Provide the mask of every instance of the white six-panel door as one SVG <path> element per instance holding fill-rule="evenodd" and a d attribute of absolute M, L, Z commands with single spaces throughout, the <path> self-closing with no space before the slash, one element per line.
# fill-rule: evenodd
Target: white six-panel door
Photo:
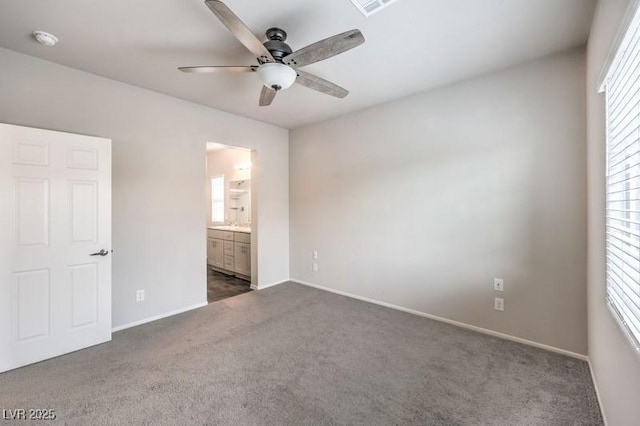
<path fill-rule="evenodd" d="M 111 141 L 106 139 L 10 125 L 0 124 L 0 372 L 18 367 L 111 340 Z"/>

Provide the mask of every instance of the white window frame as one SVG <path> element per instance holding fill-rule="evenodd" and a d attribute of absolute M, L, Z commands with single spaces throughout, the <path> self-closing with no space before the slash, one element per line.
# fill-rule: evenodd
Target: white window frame
<path fill-rule="evenodd" d="M 210 181 L 211 193 L 211 222 L 215 224 L 220 224 L 225 222 L 224 212 L 225 204 L 225 175 L 217 175 L 215 176 L 211 176 Z M 213 182 L 220 179 L 222 191 L 221 195 L 215 193 L 216 184 Z M 222 212 L 220 217 L 216 216 L 216 212 L 221 212 Z"/>
<path fill-rule="evenodd" d="M 607 303 L 611 312 L 635 350 L 640 356 L 640 13 L 636 6 L 623 33 L 619 36 L 617 48 L 604 77 L 602 89 L 605 93 L 606 119 L 606 135 L 605 234 L 606 247 L 605 254 Z"/>

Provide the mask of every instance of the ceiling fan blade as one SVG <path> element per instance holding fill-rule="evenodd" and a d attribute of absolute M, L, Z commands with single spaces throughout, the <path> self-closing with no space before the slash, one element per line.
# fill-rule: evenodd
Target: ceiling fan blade
<path fill-rule="evenodd" d="M 277 91 L 273 89 L 267 87 L 263 85 L 261 93 L 259 102 L 259 106 L 270 106 L 275 97 L 277 93 Z"/>
<path fill-rule="evenodd" d="M 359 30 L 355 29 L 328 38 L 305 47 L 294 52 L 283 58 L 284 63 L 295 68 L 306 66 L 334 56 L 361 45 L 365 40 L 363 35 Z"/>
<path fill-rule="evenodd" d="M 183 72 L 188 73 L 212 73 L 223 72 L 238 73 L 253 72 L 257 70 L 258 66 L 192 66 L 190 67 L 179 67 L 178 69 Z"/>
<path fill-rule="evenodd" d="M 299 70 L 297 70 L 298 76 L 296 82 L 304 86 L 328 95 L 340 98 L 346 97 L 349 93 L 349 91 L 337 85 L 319 77 Z"/>
<path fill-rule="evenodd" d="M 248 50 L 252 52 L 257 58 L 263 62 L 276 62 L 271 54 L 263 45 L 260 41 L 251 31 L 222 1 L 216 0 L 206 0 L 205 4 Z"/>

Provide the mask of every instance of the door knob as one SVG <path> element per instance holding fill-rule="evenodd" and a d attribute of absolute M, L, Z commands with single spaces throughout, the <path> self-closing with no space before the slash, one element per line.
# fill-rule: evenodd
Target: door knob
<path fill-rule="evenodd" d="M 102 249 L 98 252 L 90 254 L 90 256 L 106 256 L 110 253 L 105 249 Z"/>

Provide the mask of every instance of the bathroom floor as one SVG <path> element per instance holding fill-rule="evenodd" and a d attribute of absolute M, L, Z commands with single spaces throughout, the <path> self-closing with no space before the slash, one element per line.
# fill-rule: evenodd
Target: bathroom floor
<path fill-rule="evenodd" d="M 208 302 L 210 303 L 248 292 L 251 291 L 250 282 L 212 270 L 207 266 L 207 294 Z"/>

